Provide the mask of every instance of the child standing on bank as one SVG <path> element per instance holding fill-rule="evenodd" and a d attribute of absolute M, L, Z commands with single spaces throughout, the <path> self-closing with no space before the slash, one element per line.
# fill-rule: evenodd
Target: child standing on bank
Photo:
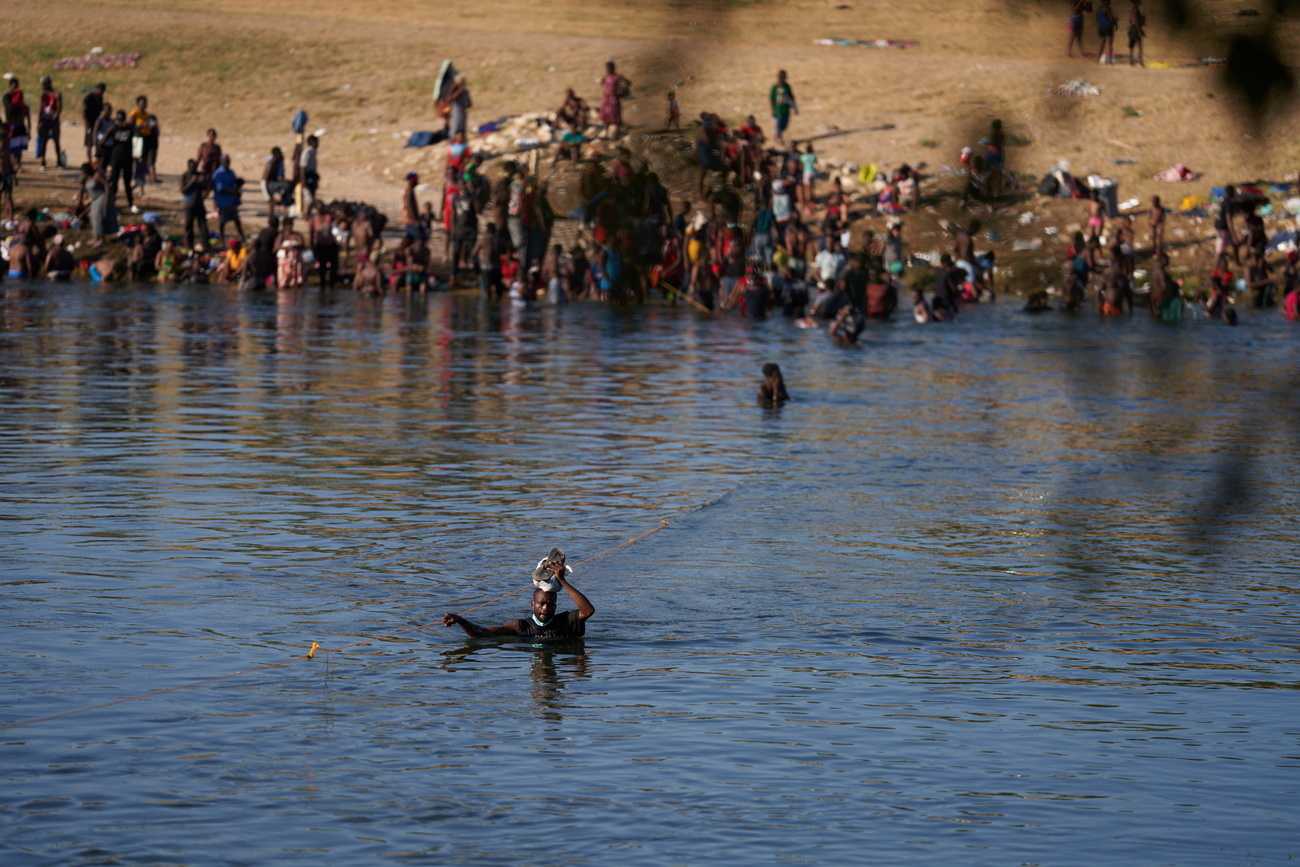
<path fill-rule="evenodd" d="M 667 95 L 666 115 L 665 117 L 664 130 L 675 129 L 681 131 L 680 116 L 680 110 L 676 98 L 676 90 L 668 90 Z"/>

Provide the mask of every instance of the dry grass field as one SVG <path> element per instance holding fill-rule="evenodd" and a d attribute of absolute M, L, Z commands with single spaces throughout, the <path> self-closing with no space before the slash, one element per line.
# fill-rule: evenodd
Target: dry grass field
<path fill-rule="evenodd" d="M 52 72 L 76 119 L 82 89 L 103 79 L 116 106 L 147 93 L 164 129 L 159 169 L 178 174 L 209 126 L 216 127 L 238 173 L 255 178 L 271 145 L 291 146 L 290 117 L 300 107 L 311 113 L 310 129 L 322 128 L 322 195 L 367 199 L 392 210 L 407 168 L 428 166 L 440 149 L 402 150 L 409 131 L 435 128 L 430 93 L 439 62 L 449 57 L 467 74 L 475 103 L 470 126 L 504 115 L 554 108 L 569 85 L 596 102 L 603 61 L 612 57 L 636 85 L 626 118 L 644 130 L 659 127 L 665 88 L 681 81 L 679 100 L 687 119 L 706 108 L 734 120 L 753 112 L 767 125 L 766 93 L 777 69 L 787 69 L 801 107 L 790 134 L 817 137 L 822 156 L 857 163 L 955 165 L 961 146 L 977 142 L 994 116 L 1002 119 L 1010 137 L 1009 168 L 1038 176 L 1058 159 L 1120 180 L 1122 198 L 1162 193 L 1168 202 L 1234 180 L 1293 177 L 1300 166 L 1300 138 L 1291 94 L 1273 97 L 1265 125 L 1252 126 L 1218 68 L 1187 65 L 1223 52 L 1226 34 L 1264 28 L 1284 46 L 1294 43 L 1298 25 L 1261 16 L 1237 17 L 1241 2 L 1201 1 L 1193 26 L 1175 32 L 1151 9 L 1146 58 L 1163 68 L 1112 67 L 1065 55 L 1065 3 L 982 0 L 966 3 L 803 0 L 604 2 L 486 0 L 455 5 L 434 2 L 231 0 L 218 4 L 170 0 L 85 0 L 12 6 L 0 42 L 0 66 L 21 77 L 29 93 L 57 58 L 90 50 L 144 53 L 136 70 Z M 905 50 L 817 46 L 817 37 L 906 39 L 920 42 Z M 1150 175 L 1178 161 L 1205 175 L 1203 184 L 1155 184 Z M 1099 98 L 1051 96 L 1046 89 L 1080 76 L 1101 88 Z M 917 221 L 915 241 L 956 208 L 946 199 Z M 1082 208 L 1064 201 L 1050 205 L 1066 218 Z M 1098 37 L 1090 20 L 1085 45 L 1095 52 Z M 1129 4 L 1120 0 L 1115 8 L 1123 20 Z"/>

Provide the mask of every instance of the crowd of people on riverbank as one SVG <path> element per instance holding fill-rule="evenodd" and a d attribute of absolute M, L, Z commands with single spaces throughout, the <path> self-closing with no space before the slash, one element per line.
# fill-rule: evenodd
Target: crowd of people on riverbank
<path fill-rule="evenodd" d="M 68 219 L 42 223 L 42 213 L 28 212 L 8 244 L 9 277 L 66 279 L 81 267 L 95 281 L 122 279 L 231 284 L 260 289 L 294 289 L 314 279 L 326 290 L 343 284 L 373 294 L 477 285 L 483 294 L 522 307 L 587 299 L 615 304 L 642 303 L 653 293 L 710 312 L 736 312 L 745 318 L 790 317 L 803 327 L 824 327 L 838 339 L 853 340 L 869 319 L 891 317 L 902 299 L 918 322 L 952 321 L 961 305 L 994 299 L 997 269 L 992 251 L 976 252 L 980 223 L 948 224 L 949 248 L 941 255 L 908 254 L 903 220 L 922 202 L 921 174 L 906 163 L 891 171 L 862 170 L 868 195 L 850 195 L 839 173 L 824 174 L 813 140 L 786 137 L 799 106 L 788 74 L 780 70 L 767 93 L 773 126 L 770 140 L 754 115 L 735 125 L 707 110 L 683 133 L 677 91 L 667 93 L 663 129 L 693 137 L 697 178 L 674 178 L 678 195 L 627 146 L 622 106 L 633 85 L 610 60 L 606 65 L 597 113 L 570 88 L 551 120 L 555 133 L 550 172 L 566 159 L 578 174 L 577 232 L 555 244 L 557 219 L 538 149 L 488 168 L 492 157 L 469 143 L 469 82 L 457 74 L 445 93 L 446 149 L 441 176 L 424 185 L 416 172 L 408 173 L 401 201 L 401 237 L 386 239 L 384 215 L 370 204 L 319 199 L 318 139 L 304 134 L 289 157 L 277 146 L 264 161 L 260 185 L 267 225 L 248 234 L 239 215 L 246 181 L 236 176 L 213 128 L 208 130 L 180 179 L 182 231 L 165 237 L 157 213 L 118 225 L 119 189 L 129 211 L 139 212 L 134 194 L 156 179 L 158 121 L 141 95 L 131 115 L 112 109 L 100 84 L 83 97 L 87 159 Z M 1067 249 L 1062 309 L 1077 312 L 1092 289 L 1104 316 L 1132 310 L 1137 253 L 1131 219 L 1106 239 L 1102 203 L 1094 191 L 1088 198 L 1088 227 Z M 961 205 L 988 208 L 1016 182 L 1005 166 L 1006 135 L 994 119 L 980 151 L 967 147 L 959 155 L 965 182 Z M 1216 221 L 1218 259 L 1201 304 L 1212 315 L 1228 318 L 1235 281 L 1227 260 L 1241 265 L 1234 218 L 1243 211 L 1229 198 Z M 1157 199 L 1151 209 L 1151 304 L 1170 320 L 1182 290 L 1169 274 L 1162 247 L 1165 212 Z M 3 177 L 18 173 L 28 120 L 18 79 L 11 79 L 7 96 Z M 42 118 L 37 159 L 64 159 L 58 126 L 63 99 L 47 76 L 42 82 Z M 1278 296 L 1248 213 L 1251 256 L 1245 281 L 1261 307 Z M 90 226 L 89 255 L 75 262 L 53 223 Z M 863 213 L 888 220 L 884 232 L 849 228 Z M 1287 310 L 1293 307 L 1294 267 L 1285 267 L 1280 295 Z M 1051 309 L 1045 292 L 1030 296 L 1028 312 Z M 110 237 L 123 241 L 122 251 L 99 253 Z"/>

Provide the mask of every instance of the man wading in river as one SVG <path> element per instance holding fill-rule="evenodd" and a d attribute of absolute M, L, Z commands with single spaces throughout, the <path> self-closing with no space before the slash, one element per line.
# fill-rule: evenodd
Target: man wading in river
<path fill-rule="evenodd" d="M 571 570 L 566 566 L 563 553 L 556 548 L 538 566 L 534 573 L 534 583 L 538 585 L 533 594 L 531 616 L 509 622 L 499 627 L 482 627 L 455 613 L 444 614 L 443 626 L 459 625 L 470 637 L 488 637 L 500 635 L 514 635 L 528 637 L 569 639 L 580 638 L 585 634 L 585 621 L 594 614 L 595 609 L 586 596 L 568 581 L 567 575 Z M 577 610 L 555 614 L 558 587 L 563 587 L 577 606 Z"/>

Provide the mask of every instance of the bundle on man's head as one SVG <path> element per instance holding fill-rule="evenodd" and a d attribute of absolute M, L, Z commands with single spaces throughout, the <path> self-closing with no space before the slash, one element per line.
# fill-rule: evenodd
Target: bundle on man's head
<path fill-rule="evenodd" d="M 558 592 L 560 585 L 555 576 L 556 567 L 563 569 L 566 574 L 572 574 L 573 570 L 571 566 L 566 565 L 564 552 L 558 548 L 553 548 L 549 554 L 540 560 L 532 573 L 532 581 L 537 588 L 549 593 Z"/>

